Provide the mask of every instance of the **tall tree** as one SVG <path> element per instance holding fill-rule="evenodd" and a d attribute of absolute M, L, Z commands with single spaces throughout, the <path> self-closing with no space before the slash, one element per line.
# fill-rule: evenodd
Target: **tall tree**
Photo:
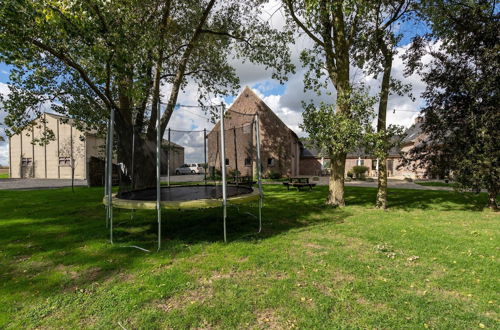
<path fill-rule="evenodd" d="M 336 115 L 340 116 L 334 122 L 343 122 L 345 128 L 350 127 L 354 129 L 353 133 L 360 131 L 364 119 L 354 117 L 351 113 L 351 104 L 360 104 L 360 96 L 364 94 L 354 90 L 350 80 L 350 67 L 351 63 L 350 52 L 359 34 L 361 25 L 359 24 L 368 9 L 367 2 L 351 0 L 347 1 L 339 0 L 283 0 L 290 24 L 295 26 L 300 31 L 310 37 L 313 42 L 313 48 L 304 50 L 301 54 L 301 60 L 308 70 L 304 79 L 305 88 L 315 90 L 318 94 L 327 84 L 323 79 L 330 80 L 336 90 L 335 108 L 321 106 L 317 108 L 318 114 L 325 114 L 328 118 Z M 353 146 L 348 144 L 350 140 L 335 134 L 324 139 L 331 142 L 324 146 L 331 159 L 331 173 L 329 183 L 329 196 L 326 204 L 334 206 L 345 206 L 344 187 L 345 165 L 347 150 Z M 317 122 L 313 120 L 305 120 L 304 127 L 310 134 L 314 134 L 316 128 L 307 124 Z M 312 113 L 315 107 L 306 107 L 306 113 Z M 367 98 L 361 104 L 367 104 Z"/>
<path fill-rule="evenodd" d="M 500 16 L 498 12 L 496 1 L 479 0 L 475 1 L 464 1 L 433 0 L 423 2 L 420 13 L 429 23 L 433 32 L 415 40 L 407 55 L 410 71 L 415 70 L 420 73 L 427 86 L 423 96 L 427 104 L 423 111 L 424 120 L 421 127 L 428 138 L 411 150 L 408 161 L 413 161 L 414 165 L 426 168 L 445 162 L 453 177 L 462 189 L 488 190 L 488 206 L 496 211 L 498 207 L 497 195 L 500 187 L 500 48 Z M 424 63 L 421 59 L 424 54 L 429 54 L 433 60 Z"/>
<path fill-rule="evenodd" d="M 390 150 L 400 140 L 396 137 L 401 133 L 401 128 L 393 125 L 387 126 L 387 111 L 389 99 L 392 92 L 402 95 L 409 91 L 409 86 L 402 83 L 392 78 L 391 74 L 393 61 L 397 45 L 402 36 L 398 31 L 398 26 L 416 1 L 412 0 L 379 0 L 370 2 L 371 9 L 367 13 L 362 23 L 364 27 L 363 32 L 364 37 L 359 39 L 353 50 L 354 57 L 359 65 L 365 68 L 368 75 L 376 75 L 383 73 L 380 87 L 376 133 L 371 135 L 370 142 L 372 150 L 378 161 L 378 190 L 376 200 L 376 208 L 387 209 L 387 158 Z"/>
<path fill-rule="evenodd" d="M 116 114 L 115 130 L 117 134 L 118 160 L 130 168 L 133 156 L 141 170 L 133 170 L 136 187 L 148 186 L 154 183 L 154 157 L 156 110 L 162 96 L 167 100 L 161 120 L 162 137 L 177 102 L 178 95 L 190 82 L 198 85 L 201 102 L 209 100 L 209 96 L 231 94 L 238 86 L 239 80 L 229 62 L 232 57 L 244 58 L 273 69 L 274 77 L 281 81 L 286 79 L 286 73 L 293 70 L 286 45 L 290 40 L 290 33 L 273 30 L 267 22 L 259 18 L 262 0 L 238 1 L 205 0 L 199 1 L 161 0 L 135 0 L 115 1 L 93 0 L 3 0 L 0 5 L 0 60 L 12 65 L 10 93 L 3 103 L 8 113 L 5 122 L 13 133 L 18 132 L 42 111 L 40 105 L 50 102 L 53 110 L 76 119 L 87 129 L 102 127 L 113 109 Z M 132 148 L 132 132 L 136 133 L 136 146 Z"/>

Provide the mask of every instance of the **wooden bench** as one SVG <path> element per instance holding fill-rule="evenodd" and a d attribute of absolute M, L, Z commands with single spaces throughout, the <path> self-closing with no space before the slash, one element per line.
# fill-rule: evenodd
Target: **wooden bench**
<path fill-rule="evenodd" d="M 309 187 L 310 190 L 313 190 L 311 189 L 317 185 L 314 183 L 309 183 L 309 178 L 290 178 L 290 181 L 288 182 L 283 182 L 283 185 L 285 185 L 289 191 L 291 186 L 297 188 L 298 191 L 300 191 L 300 188 Z"/>
<path fill-rule="evenodd" d="M 234 177 L 232 180 L 227 182 L 227 184 L 242 185 L 250 186 L 257 183 L 255 182 L 251 176 L 237 176 L 239 177 Z"/>

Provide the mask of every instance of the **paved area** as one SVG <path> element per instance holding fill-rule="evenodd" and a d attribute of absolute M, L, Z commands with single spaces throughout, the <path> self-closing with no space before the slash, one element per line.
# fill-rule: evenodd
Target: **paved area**
<path fill-rule="evenodd" d="M 0 190 L 18 190 L 41 189 L 47 189 L 67 187 L 71 186 L 71 179 L 0 179 Z M 388 188 L 412 189 L 421 190 L 454 190 L 450 187 L 422 186 L 408 181 L 390 179 L 388 182 Z M 170 182 L 203 182 L 204 177 L 203 174 L 196 174 L 194 175 L 174 175 L 170 177 Z M 347 186 L 372 187 L 377 187 L 377 182 L 361 181 L 353 181 L 344 183 Z M 319 181 L 313 181 L 311 176 L 310 178 L 310 182 L 314 182 L 320 185 L 328 185 L 329 177 L 319 177 Z M 75 186 L 87 186 L 87 181 L 85 180 L 75 180 Z M 161 182 L 167 182 L 167 177 L 162 175 Z M 265 182 L 267 185 L 273 182 Z M 281 182 L 274 182 L 277 184 L 281 184 Z"/>
<path fill-rule="evenodd" d="M 0 190 L 21 190 L 44 189 L 49 189 L 67 187 L 71 187 L 71 179 L 0 179 Z M 75 178 L 74 185 L 77 186 L 87 186 L 87 180 L 76 180 Z"/>
<path fill-rule="evenodd" d="M 204 180 L 204 175 L 202 174 L 192 174 L 194 175 L 188 174 L 190 175 L 174 175 L 170 176 L 170 182 L 196 182 L 198 181 L 203 182 Z M 161 182 L 167 182 L 167 176 L 162 176 L 161 178 Z"/>
<path fill-rule="evenodd" d="M 391 188 L 407 189 L 426 190 L 443 190 L 450 191 L 454 189 L 450 187 L 425 186 L 419 185 L 415 183 L 402 180 L 390 179 L 388 181 L 388 187 Z M 203 181 L 204 176 L 201 174 L 199 175 L 175 175 L 170 177 L 170 182 L 192 182 Z M 353 181 L 344 183 L 347 186 L 370 187 L 377 188 L 377 182 L 376 180 L 372 182 L 366 181 Z M 309 177 L 310 181 L 318 184 L 319 185 L 328 185 L 329 177 L 319 177 L 319 181 L 313 181 L 311 176 Z M 281 184 L 281 182 L 265 182 L 265 184 Z M 167 182 L 167 176 L 162 177 L 162 182 Z M 301 177 L 307 177 L 306 175 Z"/>

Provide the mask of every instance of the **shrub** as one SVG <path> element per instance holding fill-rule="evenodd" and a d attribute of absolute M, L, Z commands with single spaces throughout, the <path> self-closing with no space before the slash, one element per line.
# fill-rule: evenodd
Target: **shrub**
<path fill-rule="evenodd" d="M 238 170 L 230 170 L 228 174 L 229 174 L 229 177 L 234 177 L 239 176 L 237 177 L 241 176 L 241 172 Z"/>
<path fill-rule="evenodd" d="M 355 174 L 351 171 L 353 170 L 349 170 L 347 173 L 347 177 L 351 179 L 353 179 L 354 175 Z"/>
<path fill-rule="evenodd" d="M 274 180 L 279 179 L 282 177 L 281 173 L 277 172 L 271 171 L 268 176 L 269 178 Z"/>
<path fill-rule="evenodd" d="M 208 177 L 209 180 L 221 180 L 222 176 L 222 174 L 220 170 L 212 167 L 210 170 L 210 175 Z"/>
<path fill-rule="evenodd" d="M 358 179 L 364 179 L 367 171 L 368 171 L 368 167 L 364 166 L 354 166 L 352 169 L 353 172 L 357 180 Z"/>

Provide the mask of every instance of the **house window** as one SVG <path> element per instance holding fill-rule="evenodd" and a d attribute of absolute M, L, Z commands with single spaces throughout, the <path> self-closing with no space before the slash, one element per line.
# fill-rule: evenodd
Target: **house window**
<path fill-rule="evenodd" d="M 59 166 L 71 166 L 71 161 L 70 157 L 59 157 Z"/>
<path fill-rule="evenodd" d="M 273 158 L 268 158 L 268 162 L 267 163 L 268 167 L 272 167 L 275 166 L 275 159 Z"/>
<path fill-rule="evenodd" d="M 243 127 L 243 132 L 244 134 L 248 134 L 251 133 L 251 124 L 245 124 Z"/>
<path fill-rule="evenodd" d="M 364 159 L 358 159 L 357 162 L 357 166 L 364 166 Z"/>
<path fill-rule="evenodd" d="M 33 165 L 33 161 L 32 158 L 24 158 L 23 156 L 22 161 L 22 166 L 31 166 Z"/>
<path fill-rule="evenodd" d="M 248 157 L 249 158 L 245 158 L 244 165 L 247 166 L 252 166 L 252 159 Z"/>
<path fill-rule="evenodd" d="M 227 157 L 225 160 L 225 165 L 228 166 L 229 166 L 229 160 Z"/>
<path fill-rule="evenodd" d="M 372 170 L 377 170 L 377 168 L 378 160 L 376 159 L 372 159 L 372 167 L 371 165 Z"/>

